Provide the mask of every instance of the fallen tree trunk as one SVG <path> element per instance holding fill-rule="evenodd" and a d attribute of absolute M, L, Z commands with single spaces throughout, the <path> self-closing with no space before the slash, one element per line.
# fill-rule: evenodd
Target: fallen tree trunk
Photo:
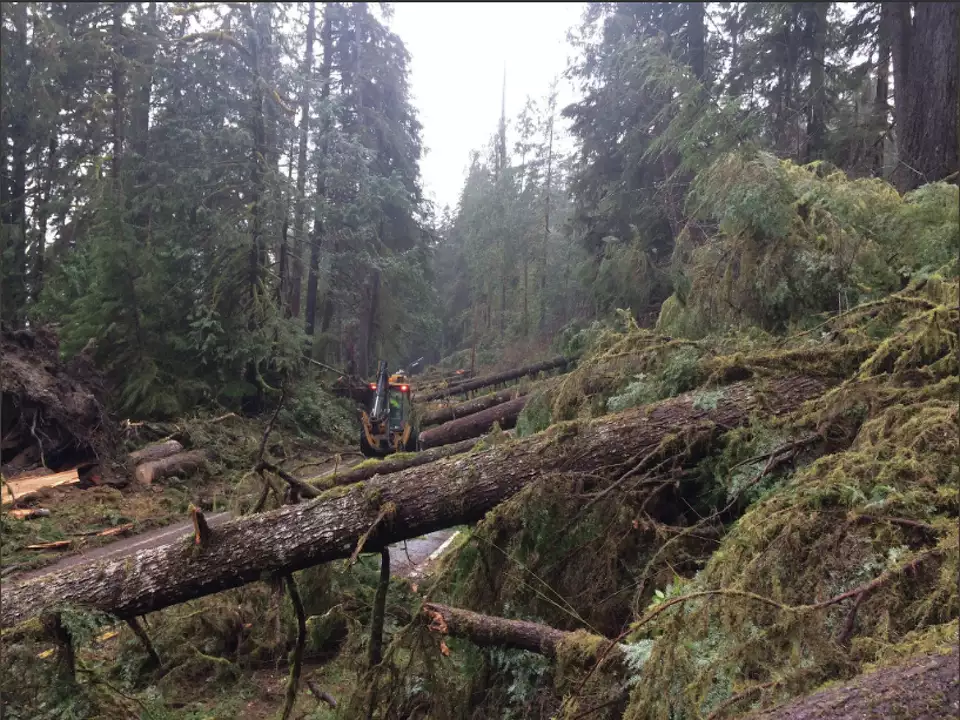
<path fill-rule="evenodd" d="M 366 480 L 377 475 L 387 475 L 411 468 L 422 466 L 444 458 L 469 451 L 482 439 L 478 437 L 411 455 L 406 455 L 399 457 L 389 456 L 383 460 L 370 463 L 354 469 L 349 469 L 341 473 L 327 475 L 305 481 L 321 489 L 337 486 L 348 485 Z"/>
<path fill-rule="evenodd" d="M 430 401 L 479 389 L 515 380 L 528 375 L 533 375 L 555 369 L 565 367 L 570 361 L 563 357 L 556 357 L 539 363 L 468 381 L 449 387 L 429 392 L 415 397 L 419 401 Z"/>
<path fill-rule="evenodd" d="M 164 442 L 148 445 L 139 450 L 129 453 L 128 460 L 134 467 L 142 463 L 154 461 L 166 458 L 184 451 L 183 447 L 177 440 L 168 440 Z"/>
<path fill-rule="evenodd" d="M 502 429 L 509 429 L 515 426 L 519 415 L 527 402 L 529 396 L 522 396 L 513 400 L 444 424 L 420 434 L 420 444 L 423 449 L 434 448 L 481 436 L 489 431 L 497 422 Z"/>
<path fill-rule="evenodd" d="M 538 623 L 485 615 L 436 603 L 424 603 L 421 613 L 430 621 L 429 629 L 434 632 L 466 639 L 479 647 L 502 647 L 529 651 L 555 659 L 562 653 L 580 665 L 593 665 L 612 643 L 608 638 L 583 632 L 568 632 Z M 622 659 L 623 651 L 621 645 L 616 645 L 603 655 L 608 661 L 616 662 Z"/>
<path fill-rule="evenodd" d="M 180 453 L 149 462 L 144 462 L 137 467 L 135 474 L 136 479 L 140 484 L 149 485 L 154 481 L 180 473 L 187 473 L 195 471 L 205 461 L 210 458 L 210 453 L 205 450 L 196 450 Z"/>
<path fill-rule="evenodd" d="M 960 707 L 960 682 L 957 671 L 960 655 L 955 647 L 952 652 L 928 654 L 905 661 L 896 665 L 858 676 L 840 685 L 836 685 L 770 710 L 749 715 L 749 720 L 884 720 L 895 717 L 912 718 L 916 720 L 945 720 L 957 718 Z"/>
<path fill-rule="evenodd" d="M 458 404 L 425 413 L 420 422 L 420 427 L 424 427 L 441 424 L 477 413 L 510 401 L 527 394 L 527 392 L 513 389 L 489 394 Z"/>
<path fill-rule="evenodd" d="M 261 579 L 274 573 L 288 573 L 351 555 L 362 539 L 366 552 L 454 525 L 472 523 L 528 485 L 553 473 L 577 471 L 585 477 L 620 476 L 625 462 L 650 454 L 664 438 L 693 424 L 714 423 L 718 431 L 740 426 L 756 415 L 774 415 L 789 411 L 825 391 L 822 381 L 801 377 L 767 381 L 761 391 L 752 384 L 736 384 L 712 393 L 707 404 L 695 393 L 590 421 L 566 423 L 531 437 L 496 445 L 465 458 L 455 456 L 390 475 L 376 477 L 351 489 L 337 488 L 315 500 L 229 521 L 213 528 L 206 544 L 195 546 L 193 536 L 125 558 L 77 565 L 56 574 L 42 575 L 4 588 L 0 627 L 8 627 L 60 605 L 79 605 L 129 618 Z"/>

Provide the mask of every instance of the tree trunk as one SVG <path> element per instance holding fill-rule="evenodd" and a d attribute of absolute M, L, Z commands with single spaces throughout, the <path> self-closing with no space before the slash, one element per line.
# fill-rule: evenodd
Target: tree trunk
<path fill-rule="evenodd" d="M 528 400 L 528 396 L 522 396 L 515 399 L 459 419 L 450 421 L 420 435 L 420 443 L 422 448 L 427 449 L 455 443 L 463 440 L 480 436 L 490 431 L 495 423 L 499 424 L 501 429 L 508 429 L 515 426 L 518 418 Z"/>
<path fill-rule="evenodd" d="M 925 183 L 941 180 L 956 173 L 960 164 L 958 153 L 958 92 L 960 88 L 960 69 L 957 62 L 960 27 L 960 5 L 948 2 L 925 2 L 916 4 L 914 19 L 910 19 L 910 3 L 893 3 L 892 41 L 895 81 L 895 108 L 898 144 L 898 165 L 893 178 L 899 190 L 905 192 Z"/>
<path fill-rule="evenodd" d="M 135 472 L 136 481 L 142 485 L 150 485 L 153 481 L 165 478 L 180 473 L 191 473 L 200 467 L 211 455 L 209 451 L 203 450 L 195 450 L 171 455 L 163 458 L 140 464 Z"/>
<path fill-rule="evenodd" d="M 417 401 L 424 402 L 443 398 L 515 380 L 528 375 L 535 375 L 541 372 L 546 372 L 558 368 L 565 368 L 570 361 L 563 357 L 558 357 L 531 365 L 480 378 L 456 385 L 416 396 Z"/>
<path fill-rule="evenodd" d="M 749 382 L 723 387 L 713 404 L 700 404 L 695 393 L 588 422 L 561 425 L 535 436 L 495 446 L 471 455 L 468 461 L 456 456 L 391 475 L 376 477 L 352 489 L 331 491 L 331 496 L 229 521 L 212 529 L 209 543 L 198 547 L 190 537 L 122 559 L 87 563 L 4 587 L 4 601 L 0 612 L 0 627 L 9 627 L 58 605 L 79 605 L 128 618 L 262 579 L 267 573 L 291 572 L 351 555 L 362 537 L 369 552 L 446 527 L 474 522 L 525 487 L 554 473 L 576 471 L 586 478 L 619 475 L 617 466 L 650 453 L 664 438 L 695 423 L 714 422 L 718 431 L 742 426 L 755 416 L 769 417 L 791 411 L 825 391 L 825 384 L 806 377 L 766 380 L 760 393 Z"/>
<path fill-rule="evenodd" d="M 934 653 L 912 658 L 892 666 L 858 676 L 843 683 L 786 703 L 768 711 L 750 714 L 746 720 L 878 720 L 882 718 L 907 717 L 919 720 L 954 720 L 957 716 L 957 709 L 960 702 L 960 685 L 957 681 L 958 652 L 955 646 L 952 652 Z"/>
<path fill-rule="evenodd" d="M 481 438 L 471 438 L 460 442 L 401 457 L 389 456 L 385 459 L 337 474 L 331 474 L 309 481 L 319 488 L 328 488 L 334 486 L 344 486 L 363 481 L 378 475 L 386 475 L 429 464 L 440 459 L 467 452 L 480 442 Z M 308 494 L 309 497 L 318 497 L 321 493 L 320 489 L 314 494 Z"/>
<path fill-rule="evenodd" d="M 544 199 L 544 234 L 540 265 L 539 284 L 540 303 L 539 332 L 543 334 L 546 327 L 546 294 L 550 229 L 550 220 L 552 181 L 553 147 L 555 116 L 556 90 L 554 86 L 549 97 L 548 108 L 548 133 L 547 162 Z"/>
<path fill-rule="evenodd" d="M 381 281 L 381 274 L 379 268 L 373 268 L 372 276 L 369 305 L 364 336 L 362 373 L 366 376 L 373 372 L 374 355 L 376 351 L 376 339 L 378 323 Z"/>
<path fill-rule="evenodd" d="M 688 51 L 689 63 L 696 78 L 702 83 L 705 79 L 706 66 L 705 61 L 705 38 L 706 34 L 705 21 L 705 2 L 691 2 L 687 4 L 688 18 L 687 24 L 688 42 Z"/>
<path fill-rule="evenodd" d="M 297 201 L 295 213 L 294 234 L 289 302 L 290 316 L 299 319 L 300 313 L 301 293 L 303 269 L 303 242 L 305 215 L 305 189 L 307 170 L 307 150 L 309 131 L 310 109 L 310 98 L 313 86 L 311 80 L 313 69 L 313 47 L 315 35 L 315 2 L 309 2 L 305 55 L 301 72 L 304 84 L 301 100 L 301 121 L 298 154 Z"/>
<path fill-rule="evenodd" d="M 15 6 L 12 10 L 16 41 L 16 64 L 8 70 L 15 79 L 14 88 L 19 97 L 12 100 L 13 110 L 10 132 L 12 143 L 12 175 L 8 199 L 9 211 L 6 221 L 13 232 L 10 241 L 13 245 L 12 262 L 12 271 L 6 270 L 2 285 L 10 284 L 10 290 L 5 295 L 2 311 L 5 318 L 13 321 L 15 328 L 23 325 L 27 295 L 27 217 L 26 213 L 27 175 L 27 158 L 29 150 L 31 130 L 30 112 L 28 103 L 31 66 L 28 62 L 30 52 L 27 40 L 27 2 Z M 7 215 L 8 208 L 3 206 L 2 211 Z M 2 253 L 7 248 L 0 248 Z"/>
<path fill-rule="evenodd" d="M 807 14 L 807 31 L 809 35 L 810 53 L 810 96 L 808 108 L 807 143 L 806 162 L 822 159 L 825 147 L 826 135 L 825 113 L 826 109 L 826 91 L 825 58 L 827 27 L 827 13 L 830 3 L 820 2 L 813 2 Z"/>
<path fill-rule="evenodd" d="M 475 399 L 426 413 L 421 417 L 420 428 L 440 424 L 468 416 L 504 403 L 526 394 L 526 391 L 521 391 L 517 389 L 512 389 L 482 396 Z"/>
<path fill-rule="evenodd" d="M 113 5 L 113 20 L 111 44 L 111 49 L 113 54 L 111 88 L 113 97 L 112 120 L 113 157 L 111 165 L 111 176 L 114 181 L 115 190 L 120 191 L 120 173 L 123 153 L 124 137 L 124 99 L 125 95 L 124 70 L 122 63 L 123 51 L 123 16 L 129 4 L 118 2 Z"/>
<path fill-rule="evenodd" d="M 58 149 L 59 123 L 52 130 L 48 146 L 46 168 L 38 211 L 37 226 L 37 239 L 34 251 L 32 292 L 34 302 L 38 301 L 42 292 L 45 267 L 46 235 L 49 222 L 53 183 L 58 170 Z"/>
<path fill-rule="evenodd" d="M 874 103 L 874 121 L 877 133 L 877 138 L 873 147 L 872 172 L 877 177 L 883 177 L 884 173 L 885 151 L 885 144 L 884 136 L 889 130 L 889 75 L 891 48 L 890 43 L 890 11 L 888 3 L 881 3 L 880 16 L 878 31 L 878 60 L 876 72 L 876 85 Z"/>
<path fill-rule="evenodd" d="M 565 645 L 571 648 L 592 648 L 593 652 L 571 652 L 569 658 L 586 667 L 594 665 L 611 642 L 608 638 L 587 633 L 562 631 L 544 624 L 485 615 L 436 603 L 423 603 L 421 613 L 430 622 L 429 629 L 434 632 L 466 639 L 480 647 L 501 647 L 528 651 L 555 659 L 561 654 Z M 620 661 L 623 657 L 622 646 L 616 645 L 605 656 L 607 660 Z"/>
<path fill-rule="evenodd" d="M 324 234 L 322 205 L 325 195 L 325 169 L 321 163 L 317 171 L 317 203 L 314 216 L 314 225 L 310 241 L 310 261 L 309 266 L 305 316 L 307 334 L 312 336 L 315 331 L 317 303 L 320 248 Z M 329 115 L 326 103 L 330 96 L 333 47 L 332 26 L 332 4 L 325 7 L 322 31 L 323 54 L 321 104 L 325 118 Z M 321 138 L 322 157 L 326 156 L 329 123 L 324 121 Z"/>

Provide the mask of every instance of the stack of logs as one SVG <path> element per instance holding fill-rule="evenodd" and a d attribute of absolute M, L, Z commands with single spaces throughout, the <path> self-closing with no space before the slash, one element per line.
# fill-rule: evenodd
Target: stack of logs
<path fill-rule="evenodd" d="M 138 484 L 149 485 L 154 481 L 182 473 L 191 473 L 212 457 L 210 451 L 202 449 L 186 451 L 178 441 L 173 439 L 147 446 L 128 455 L 127 463 Z"/>

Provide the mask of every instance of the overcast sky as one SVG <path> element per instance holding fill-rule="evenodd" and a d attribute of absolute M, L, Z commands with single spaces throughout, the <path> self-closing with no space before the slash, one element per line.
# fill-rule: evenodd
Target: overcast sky
<path fill-rule="evenodd" d="M 414 104 L 418 111 L 427 153 L 420 163 L 426 196 L 438 203 L 438 211 L 445 204 L 455 207 L 464 179 L 471 150 L 480 148 L 495 133 L 500 114 L 503 73 L 506 64 L 506 113 L 509 122 L 522 110 L 526 97 L 544 98 L 554 77 L 562 75 L 572 51 L 566 41 L 566 31 L 579 22 L 584 3 L 397 3 L 393 4 L 394 15 L 389 24 L 411 53 L 410 81 Z M 575 98 L 572 87 L 561 77 L 558 87 L 558 109 Z M 515 142 L 508 125 L 508 144 Z"/>

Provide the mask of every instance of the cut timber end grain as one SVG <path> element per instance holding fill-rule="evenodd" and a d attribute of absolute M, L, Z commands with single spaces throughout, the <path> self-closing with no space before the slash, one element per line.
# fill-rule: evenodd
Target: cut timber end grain
<path fill-rule="evenodd" d="M 49 475 L 28 477 L 24 479 L 15 479 L 5 480 L 2 490 L 2 501 L 0 505 L 7 505 L 25 498 L 43 489 L 79 483 L 78 470 L 76 468 L 69 470 Z"/>
<path fill-rule="evenodd" d="M 211 456 L 207 450 L 194 450 L 173 455 L 161 459 L 143 463 L 138 466 L 135 473 L 136 480 L 141 484 L 148 485 L 157 480 L 181 473 L 189 473 L 195 471 L 206 460 Z"/>

